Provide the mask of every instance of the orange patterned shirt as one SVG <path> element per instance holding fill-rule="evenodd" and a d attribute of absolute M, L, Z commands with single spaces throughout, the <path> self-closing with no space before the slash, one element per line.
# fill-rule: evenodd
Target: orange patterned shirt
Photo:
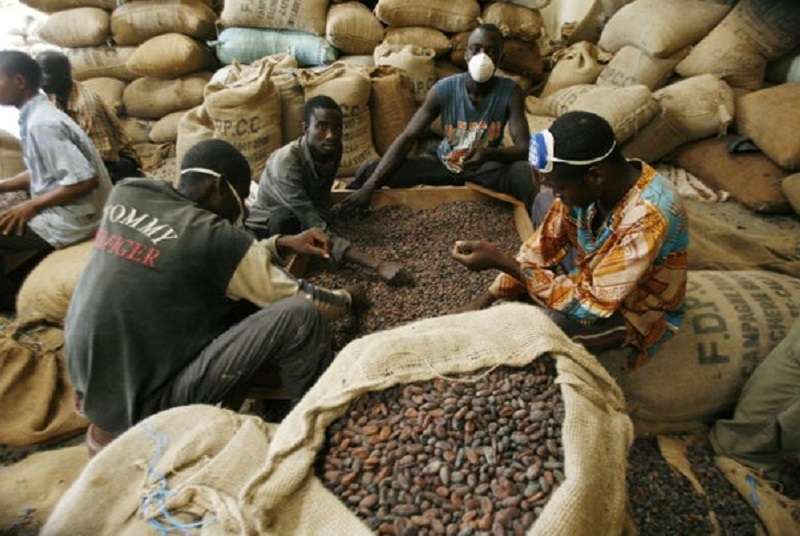
<path fill-rule="evenodd" d="M 569 208 L 557 198 L 538 230 L 522 245 L 517 256 L 524 276 L 524 282 L 501 273 L 489 290 L 498 298 L 512 298 L 527 292 L 537 303 L 561 312 L 578 321 L 589 324 L 620 311 L 628 327 L 628 342 L 640 350 L 634 364 L 641 363 L 678 329 L 683 316 L 686 284 L 688 233 L 688 220 L 680 198 L 665 178 L 657 174 L 653 168 L 642 163 L 642 173 L 639 179 L 608 216 L 595 234 L 590 225 L 597 210 L 596 205 Z M 576 266 L 569 274 L 557 267 L 571 249 L 576 253 Z"/>

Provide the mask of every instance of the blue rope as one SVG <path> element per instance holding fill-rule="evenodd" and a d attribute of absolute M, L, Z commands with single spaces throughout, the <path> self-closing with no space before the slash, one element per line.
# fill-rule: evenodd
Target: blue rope
<path fill-rule="evenodd" d="M 750 502 L 754 509 L 758 510 L 760 506 L 760 499 L 757 491 L 758 483 L 752 474 L 748 474 L 745 479 L 746 483 L 750 486 Z"/>
<path fill-rule="evenodd" d="M 200 529 L 216 521 L 213 517 L 209 519 L 186 523 L 175 517 L 168 509 L 167 502 L 176 493 L 169 489 L 166 477 L 163 473 L 157 471 L 156 466 L 163 456 L 169 440 L 166 435 L 151 428 L 148 423 L 141 423 L 140 427 L 156 445 L 153 455 L 148 462 L 148 480 L 156 486 L 144 495 L 140 501 L 139 512 L 143 515 L 154 510 L 157 514 L 146 521 L 162 536 L 167 536 L 174 532 L 186 535 L 195 529 Z M 163 518 L 163 522 L 157 518 Z"/>

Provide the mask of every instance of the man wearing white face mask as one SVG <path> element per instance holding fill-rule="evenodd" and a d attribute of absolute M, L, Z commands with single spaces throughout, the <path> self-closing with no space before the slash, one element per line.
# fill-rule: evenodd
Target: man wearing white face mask
<path fill-rule="evenodd" d="M 429 92 L 424 103 L 411 120 L 405 130 L 393 143 L 380 161 L 371 163 L 359 170 L 351 186 L 358 190 L 344 201 L 343 209 L 356 209 L 367 205 L 373 191 L 381 186 L 408 187 L 424 184 L 435 185 L 462 185 L 468 181 L 517 198 L 530 208 L 538 190 L 526 161 L 529 131 L 524 115 L 523 92 L 512 80 L 494 75 L 503 52 L 503 35 L 494 24 L 482 24 L 470 36 L 465 56 L 470 71 L 440 80 Z M 406 157 L 416 141 L 420 140 L 437 117 L 441 117 L 445 135 L 435 155 L 414 158 Z M 508 147 L 500 147 L 506 123 L 515 145 Z"/>
<path fill-rule="evenodd" d="M 115 186 L 105 208 L 91 258 L 72 296 L 65 326 L 66 355 L 70 378 L 77 392 L 80 408 L 92 423 L 86 437 L 92 453 L 143 418 L 167 408 L 194 403 L 223 404 L 235 408 L 243 401 L 244 391 L 253 379 L 272 370 L 294 400 L 299 399 L 333 358 L 327 320 L 348 314 L 361 295 L 354 290 L 329 291 L 292 278 L 279 267 L 283 256 L 294 251 L 328 258 L 331 241 L 318 228 L 293 236 L 280 235 L 258 243 L 246 230 L 235 227 L 247 215 L 242 200 L 249 190 L 250 167 L 240 152 L 223 140 L 206 140 L 191 148 L 184 157 L 178 188 L 152 179 L 126 179 Z"/>

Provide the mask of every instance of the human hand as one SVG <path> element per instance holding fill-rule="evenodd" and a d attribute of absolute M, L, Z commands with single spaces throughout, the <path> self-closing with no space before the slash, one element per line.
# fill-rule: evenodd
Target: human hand
<path fill-rule="evenodd" d="M 304 254 L 320 257 L 327 259 L 330 258 L 331 241 L 325 232 L 317 228 L 312 228 L 296 235 L 283 235 L 278 238 L 277 243 L 279 249 L 285 249 L 293 253 Z"/>
<path fill-rule="evenodd" d="M 344 213 L 348 213 L 360 210 L 366 209 L 369 205 L 372 193 L 372 189 L 364 185 L 363 187 L 349 195 L 339 206 L 339 210 Z"/>
<path fill-rule="evenodd" d="M 498 260 L 500 253 L 495 245 L 484 240 L 479 241 L 459 241 L 455 242 L 451 255 L 455 260 L 472 271 L 482 271 L 498 267 Z"/>
<path fill-rule="evenodd" d="M 13 232 L 20 236 L 24 234 L 26 225 L 39 212 L 31 200 L 30 200 L 10 208 L 0 214 L 0 231 L 3 235 L 7 235 Z"/>
<path fill-rule="evenodd" d="M 477 148 L 469 151 L 465 156 L 462 163 L 462 167 L 466 170 L 474 171 L 489 160 L 489 153 L 487 149 L 483 148 Z"/>

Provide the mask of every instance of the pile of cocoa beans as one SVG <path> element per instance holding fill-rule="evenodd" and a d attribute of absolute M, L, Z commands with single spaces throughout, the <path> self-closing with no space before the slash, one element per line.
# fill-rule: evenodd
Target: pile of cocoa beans
<path fill-rule="evenodd" d="M 325 444 L 318 457 L 316 471 L 326 486 L 379 535 L 479 535 L 524 534 L 541 513 L 554 489 L 565 479 L 560 433 L 565 411 L 560 389 L 555 383 L 554 362 L 546 356 L 524 368 L 503 367 L 458 378 L 411 383 L 364 395 L 349 406 L 348 411 L 327 429 Z"/>

